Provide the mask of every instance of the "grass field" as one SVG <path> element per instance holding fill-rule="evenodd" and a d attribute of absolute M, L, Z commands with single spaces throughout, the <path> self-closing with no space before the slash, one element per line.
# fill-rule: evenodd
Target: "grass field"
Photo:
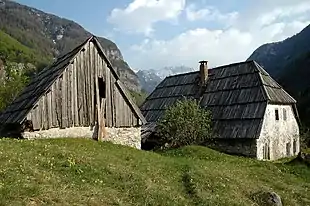
<path fill-rule="evenodd" d="M 282 163 L 276 163 L 262 162 L 250 159 L 225 155 L 203 147 L 191 147 L 159 153 L 146 152 L 107 143 L 99 143 L 91 140 L 81 139 L 62 139 L 25 141 L 2 139 L 0 143 L 0 205 L 116 205 L 261 205 L 260 192 L 272 191 L 278 193 L 282 198 L 284 205 L 310 205 L 310 168 L 304 165 L 293 165 Z"/>

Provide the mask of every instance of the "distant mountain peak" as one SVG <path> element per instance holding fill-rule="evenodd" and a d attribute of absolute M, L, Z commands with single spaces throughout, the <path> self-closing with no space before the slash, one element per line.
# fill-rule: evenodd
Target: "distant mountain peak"
<path fill-rule="evenodd" d="M 151 93 L 155 88 L 162 80 L 168 76 L 195 71 L 194 69 L 189 67 L 183 66 L 167 66 L 165 67 L 157 70 L 155 69 L 143 70 L 139 70 L 137 73 L 140 83 L 143 89 L 149 93 Z"/>

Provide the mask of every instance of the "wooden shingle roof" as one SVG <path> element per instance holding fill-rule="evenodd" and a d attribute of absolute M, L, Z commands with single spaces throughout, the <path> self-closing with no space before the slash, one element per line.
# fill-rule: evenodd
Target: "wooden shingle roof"
<path fill-rule="evenodd" d="M 104 53 L 102 48 L 99 42 L 95 36 L 92 36 L 71 51 L 64 55 L 60 57 L 50 66 L 42 70 L 30 83 L 22 92 L 0 115 L 0 125 L 9 124 L 21 124 L 24 120 L 29 112 L 35 105 L 39 101 L 40 97 L 48 91 L 50 87 L 63 72 L 66 68 L 76 56 L 84 47 L 90 40 L 96 45 L 99 52 L 102 56 L 116 79 L 116 83 L 119 87 L 123 93 L 124 97 L 130 104 L 129 106 L 133 109 L 134 112 L 141 120 L 144 124 L 146 122 L 144 117 L 138 107 L 134 104 L 122 83 L 117 73 Z"/>
<path fill-rule="evenodd" d="M 200 76 L 199 72 L 194 72 L 168 77 L 161 83 L 157 87 L 141 107 L 142 112 L 148 122 L 157 122 L 166 109 L 177 101 L 183 98 L 191 98 L 200 99 L 200 105 L 211 110 L 213 118 L 213 129 L 215 134 L 220 138 L 258 138 L 264 115 L 265 110 L 268 103 L 273 104 L 295 104 L 296 102 L 293 98 L 282 89 L 280 85 L 276 83 L 262 67 L 253 61 L 249 61 L 227 65 L 208 70 L 209 74 L 207 84 L 203 90 L 199 85 Z"/>

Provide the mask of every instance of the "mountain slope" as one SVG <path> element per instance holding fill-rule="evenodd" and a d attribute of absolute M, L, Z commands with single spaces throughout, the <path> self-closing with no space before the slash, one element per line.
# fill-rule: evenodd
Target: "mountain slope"
<path fill-rule="evenodd" d="M 185 148 L 158 153 L 141 151 L 123 146 L 83 139 L 62 139 L 25 141 L 2 139 L 0 146 L 0 205 L 138 205 L 257 205 L 265 205 L 261 193 L 266 192 L 275 192 L 280 195 L 284 205 L 310 205 L 310 170 L 304 165 L 291 165 L 280 163 L 263 162 L 247 158 L 229 156 L 203 147 L 190 146 Z"/>
<path fill-rule="evenodd" d="M 309 117 L 310 113 L 310 83 L 309 79 L 310 73 L 310 52 L 302 54 L 293 61 L 284 66 L 283 73 L 279 76 L 279 81 L 282 85 L 290 94 L 296 98 L 298 106 L 300 117 L 304 126 L 310 126 L 310 121 Z"/>
<path fill-rule="evenodd" d="M 28 7 L 9 0 L 0 0 L 0 30 L 1 30 L 25 46 L 39 53 L 43 57 L 47 59 L 51 59 L 67 52 L 82 42 L 91 35 L 91 34 L 78 24 L 72 21 L 49 14 L 43 12 L 34 8 Z M 104 38 L 98 38 L 105 52 L 111 61 L 112 65 L 116 68 L 125 84 L 130 90 L 136 91 L 140 91 L 140 88 L 138 78 L 134 72 L 129 68 L 128 64 L 124 61 L 121 53 L 116 44 L 109 40 Z"/>
<path fill-rule="evenodd" d="M 254 60 L 261 64 L 284 88 L 286 90 L 297 100 L 297 104 L 299 112 L 303 125 L 304 126 L 310 126 L 310 122 L 309 118 L 310 112 L 310 83 L 309 79 L 310 71 L 309 64 L 310 66 L 310 25 L 305 28 L 299 33 L 281 42 L 273 43 L 264 45 L 260 47 L 251 55 L 249 59 Z"/>
<path fill-rule="evenodd" d="M 290 62 L 293 61 L 301 55 L 310 51 L 310 25 L 305 28 L 299 33 L 281 42 L 271 43 L 263 45 L 253 52 L 253 54 L 247 60 L 255 60 L 265 68 L 269 73 L 269 74 L 275 78 L 278 78 L 284 70 L 285 66 Z"/>
<path fill-rule="evenodd" d="M 136 73 L 138 77 L 142 88 L 149 94 L 153 91 L 156 87 L 163 79 L 156 74 L 155 72 L 148 70 L 140 70 Z"/>
<path fill-rule="evenodd" d="M 20 42 L 13 38 L 9 35 L 0 30 L 0 59 L 1 59 L 12 62 L 27 63 L 31 63 L 38 64 L 42 61 L 46 61 L 48 60 L 41 57 L 40 57 L 39 53 L 32 49 L 20 43 Z"/>

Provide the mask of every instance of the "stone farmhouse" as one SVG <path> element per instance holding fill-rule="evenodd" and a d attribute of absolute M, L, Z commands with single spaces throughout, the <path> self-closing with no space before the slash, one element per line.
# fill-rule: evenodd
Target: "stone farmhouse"
<path fill-rule="evenodd" d="M 213 123 L 213 136 L 216 143 L 212 147 L 223 152 L 253 157 L 262 160 L 273 160 L 298 154 L 300 149 L 299 136 L 299 120 L 296 105 L 296 101 L 274 80 L 269 75 L 259 64 L 254 61 L 249 61 L 232 64 L 209 69 L 206 61 L 201 61 L 199 71 L 166 77 L 148 97 L 141 107 L 142 114 L 144 115 L 148 123 L 143 132 L 143 145 L 147 145 L 154 141 L 154 131 L 156 131 L 156 122 L 161 118 L 167 107 L 171 106 L 177 101 L 186 98 L 193 98 L 199 100 L 201 107 L 211 110 Z"/>
<path fill-rule="evenodd" d="M 10 137 L 37 138 L 76 137 L 85 137 L 109 141 L 120 144 L 127 145 L 137 148 L 141 148 L 141 125 L 145 123 L 145 119 L 138 108 L 132 100 L 121 81 L 117 73 L 109 61 L 96 37 L 92 36 L 70 52 L 59 58 L 49 67 L 40 72 L 16 99 L 0 114 L 0 136 Z"/>

